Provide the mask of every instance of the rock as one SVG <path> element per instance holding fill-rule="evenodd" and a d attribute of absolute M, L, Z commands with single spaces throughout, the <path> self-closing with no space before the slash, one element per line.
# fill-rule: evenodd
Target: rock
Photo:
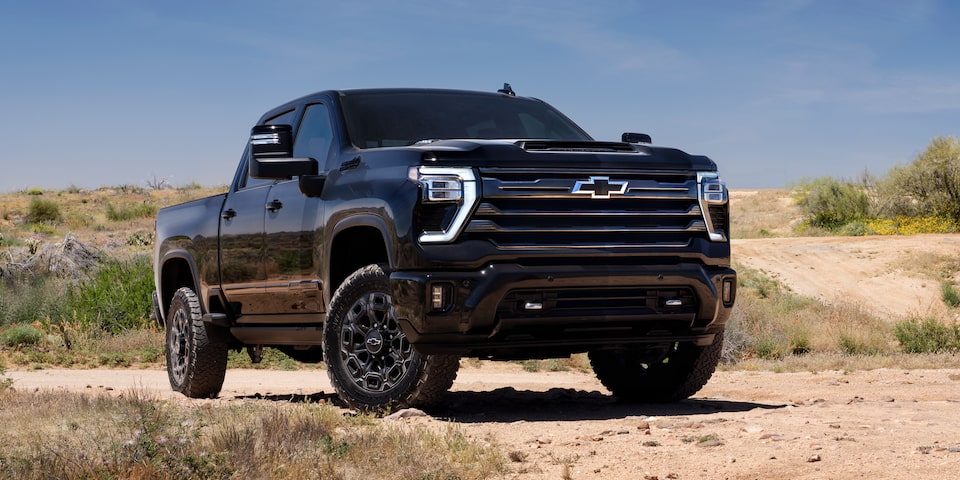
<path fill-rule="evenodd" d="M 754 433 L 759 433 L 763 431 L 764 430 L 762 426 L 753 424 L 754 425 L 747 425 L 741 428 L 742 431 L 753 434 Z"/>
<path fill-rule="evenodd" d="M 394 421 L 405 418 L 421 417 L 425 417 L 428 415 L 420 409 L 412 408 L 406 408 L 408 409 L 403 409 L 384 417 L 384 420 L 389 421 Z"/>
<path fill-rule="evenodd" d="M 819 454 L 815 454 L 808 457 L 807 462 L 810 463 L 820 462 L 822 459 L 820 455 Z"/>

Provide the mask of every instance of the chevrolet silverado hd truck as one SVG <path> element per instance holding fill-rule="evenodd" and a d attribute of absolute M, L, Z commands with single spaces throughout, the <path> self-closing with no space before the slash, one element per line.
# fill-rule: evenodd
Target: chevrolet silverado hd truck
<path fill-rule="evenodd" d="M 360 410 L 435 405 L 454 382 L 461 357 L 503 360 L 553 358 L 586 352 L 597 377 L 614 395 L 627 400 L 661 402 L 687 398 L 705 385 L 719 362 L 725 325 L 736 297 L 736 272 L 730 268 L 728 193 L 711 158 L 653 145 L 648 134 L 624 133 L 620 142 L 596 141 L 576 124 L 542 100 L 519 96 L 507 85 L 496 93 L 430 89 L 366 89 L 318 92 L 267 111 L 254 126 L 227 193 L 161 209 L 156 220 L 154 315 L 166 331 L 165 360 L 172 389 L 190 397 L 216 397 L 224 383 L 228 350 L 245 348 L 254 362 L 259 361 L 264 347 L 275 348 L 301 362 L 323 362 L 334 389 L 345 403 Z"/>

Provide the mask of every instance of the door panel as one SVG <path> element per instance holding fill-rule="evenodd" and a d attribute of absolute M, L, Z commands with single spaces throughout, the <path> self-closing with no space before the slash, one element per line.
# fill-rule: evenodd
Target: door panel
<path fill-rule="evenodd" d="M 296 179 L 275 184 L 268 195 L 265 224 L 265 268 L 267 276 L 266 291 L 273 309 L 278 313 L 320 313 L 325 311 L 319 273 L 321 269 L 321 235 L 317 225 L 322 214 L 322 202 L 317 198 L 308 198 L 301 193 Z"/>
<path fill-rule="evenodd" d="M 266 199 L 271 187 L 269 183 L 235 191 L 229 195 L 224 205 L 220 221 L 220 258 L 221 282 L 224 294 L 231 303 L 240 303 L 240 314 L 249 314 L 262 313 L 262 300 L 266 296 L 265 283 L 267 278 L 264 266 L 264 216 Z"/>

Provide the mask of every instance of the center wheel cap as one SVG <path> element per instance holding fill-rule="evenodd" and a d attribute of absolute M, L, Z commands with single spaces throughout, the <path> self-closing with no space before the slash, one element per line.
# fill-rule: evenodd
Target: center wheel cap
<path fill-rule="evenodd" d="M 372 331 L 367 334 L 365 342 L 366 349 L 372 354 L 376 354 L 380 353 L 383 349 L 384 345 L 384 341 L 382 336 L 380 332 L 376 331 Z"/>

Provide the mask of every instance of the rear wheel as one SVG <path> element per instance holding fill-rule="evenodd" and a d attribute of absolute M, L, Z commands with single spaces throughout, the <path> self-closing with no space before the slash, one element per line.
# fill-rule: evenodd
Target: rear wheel
<path fill-rule="evenodd" d="M 368 265 L 349 276 L 334 294 L 323 332 L 323 354 L 330 380 L 341 399 L 354 408 L 369 410 L 413 406 L 424 407 L 436 404 L 453 383 L 459 366 L 459 357 L 446 355 L 427 355 L 417 352 L 408 341 L 397 320 L 389 290 L 388 278 L 383 265 Z"/>
<path fill-rule="evenodd" d="M 706 346 L 697 346 L 691 343 L 683 343 L 665 346 L 659 349 L 628 348 L 590 351 L 589 358 L 594 372 L 603 385 L 615 395 L 626 400 L 649 402 L 668 402 L 689 398 L 704 386 L 713 374 L 720 359 L 724 334 L 720 332 L 715 336 L 713 344 Z"/>
<path fill-rule="evenodd" d="M 225 377 L 228 349 L 226 331 L 221 327 L 203 322 L 199 300 L 194 292 L 188 287 L 182 287 L 174 294 L 166 321 L 166 341 L 165 350 L 168 376 L 172 389 L 192 398 L 215 398 L 221 389 Z"/>

